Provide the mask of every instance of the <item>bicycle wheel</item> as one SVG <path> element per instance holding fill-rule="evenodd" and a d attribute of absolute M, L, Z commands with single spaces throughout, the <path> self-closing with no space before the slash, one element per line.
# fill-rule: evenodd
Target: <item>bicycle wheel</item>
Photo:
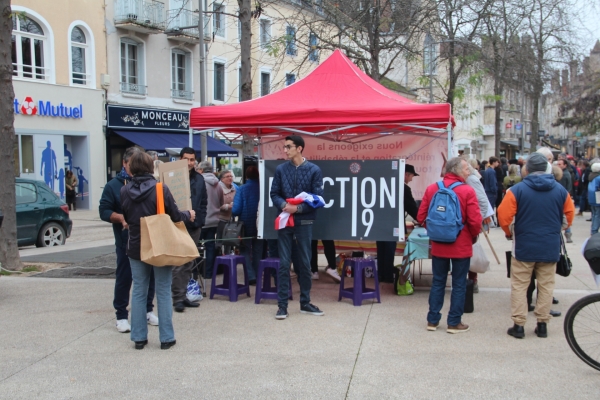
<path fill-rule="evenodd" d="M 571 306 L 566 315 L 564 322 L 564 331 L 568 344 L 578 357 L 591 367 L 600 370 L 600 293 L 596 293 L 580 299 Z"/>

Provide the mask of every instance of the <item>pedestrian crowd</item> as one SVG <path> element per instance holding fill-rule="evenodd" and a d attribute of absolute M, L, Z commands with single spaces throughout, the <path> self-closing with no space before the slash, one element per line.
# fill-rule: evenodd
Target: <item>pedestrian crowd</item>
<path fill-rule="evenodd" d="M 527 311 L 533 311 L 537 320 L 536 335 L 545 338 L 552 311 L 555 268 L 559 258 L 563 229 L 567 243 L 573 242 L 570 229 L 577 208 L 581 217 L 586 210 L 591 210 L 591 233 L 597 233 L 600 226 L 600 163 L 600 159 L 578 160 L 567 154 L 559 153 L 556 162 L 550 149 L 542 148 L 524 160 L 492 157 L 482 162 L 462 156 L 447 160 L 443 179 L 428 186 L 419 205 L 413 197 L 409 184 L 418 174 L 412 165 L 405 164 L 404 210 L 417 224 L 426 228 L 431 240 L 431 253 L 433 274 L 426 328 L 430 331 L 438 330 L 448 274 L 452 275 L 452 288 L 447 323 L 447 333 L 466 333 L 470 327 L 462 320 L 468 284 L 473 286 L 473 294 L 479 292 L 478 275 L 470 270 L 473 247 L 480 240 L 480 234 L 494 226 L 502 228 L 508 240 L 513 240 L 511 266 L 511 316 L 514 324 L 507 333 L 516 338 L 523 338 Z M 323 196 L 323 178 L 320 168 L 303 157 L 304 141 L 301 136 L 292 135 L 285 138 L 283 148 L 288 160 L 277 166 L 269 192 L 270 199 L 279 212 L 293 214 L 294 224 L 277 230 L 277 240 L 258 239 L 257 221 L 260 197 L 260 176 L 256 165 L 246 168 L 244 185 L 235 185 L 233 171 L 223 169 L 217 174 L 210 161 L 196 161 L 196 151 L 190 147 L 182 148 L 178 158 L 187 161 L 192 209 L 180 211 L 168 187 L 162 184 L 165 210 L 173 222 L 182 221 L 194 242 L 203 244 L 205 252 L 204 278 L 209 279 L 220 272 L 212 268 L 218 254 L 228 255 L 236 251 L 245 258 L 250 284 L 256 284 L 259 261 L 267 256 L 280 258 L 280 266 L 277 272 L 278 308 L 275 319 L 287 319 L 291 264 L 300 284 L 300 313 L 323 316 L 323 311 L 310 302 L 311 280 L 318 279 L 317 240 L 313 240 L 313 225 L 319 212 L 305 203 L 290 202 L 303 192 Z M 130 332 L 136 349 L 143 349 L 148 342 L 148 325 L 159 326 L 161 349 L 167 349 L 176 344 L 171 311 L 181 312 L 200 305 L 187 297 L 187 286 L 194 273 L 194 261 L 175 267 L 154 267 L 142 261 L 140 254 L 140 219 L 157 213 L 157 185 L 159 161 L 157 156 L 133 147 L 124 151 L 121 171 L 105 186 L 99 209 L 101 219 L 113 224 L 117 265 L 113 305 L 116 311 L 116 327 L 119 332 Z M 381 282 L 394 282 L 394 261 L 396 242 L 377 242 L 377 273 Z M 244 237 L 239 249 L 219 244 L 226 225 L 236 218 L 244 224 Z M 336 267 L 335 246 L 332 240 L 322 240 L 327 263 L 326 274 L 339 283 L 340 277 Z M 153 299 L 156 294 L 158 316 L 153 313 Z M 127 316 L 131 291 L 131 325 Z M 532 295 L 537 287 L 537 298 L 534 305 Z M 405 285 L 406 277 L 400 277 L 400 286 Z"/>

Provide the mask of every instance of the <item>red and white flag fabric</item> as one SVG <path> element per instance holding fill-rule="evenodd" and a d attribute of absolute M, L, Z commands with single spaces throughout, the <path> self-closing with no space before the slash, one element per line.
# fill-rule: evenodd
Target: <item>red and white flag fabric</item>
<path fill-rule="evenodd" d="M 286 202 L 293 205 L 298 205 L 302 203 L 305 203 L 314 208 L 319 208 L 325 206 L 324 199 L 320 196 L 304 192 L 302 192 L 294 198 L 286 199 Z M 294 226 L 294 220 L 293 215 L 286 212 L 282 212 L 275 220 L 275 230 L 282 229 L 289 226 L 292 227 Z"/>
<path fill-rule="evenodd" d="M 293 227 L 294 225 L 294 220 L 293 215 L 287 212 L 282 212 L 275 220 L 275 230 L 283 229 L 284 228 L 288 226 Z"/>

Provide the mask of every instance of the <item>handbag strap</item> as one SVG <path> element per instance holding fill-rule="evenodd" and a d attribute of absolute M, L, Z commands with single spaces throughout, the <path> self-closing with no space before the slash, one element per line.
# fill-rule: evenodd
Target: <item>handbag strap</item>
<path fill-rule="evenodd" d="M 159 181 L 156 185 L 157 205 L 157 214 L 165 214 L 164 200 L 163 187 L 163 183 Z"/>
<path fill-rule="evenodd" d="M 569 256 L 567 254 L 566 246 L 564 241 L 562 232 L 560 233 L 561 247 L 561 253 L 565 255 L 565 256 Z"/>

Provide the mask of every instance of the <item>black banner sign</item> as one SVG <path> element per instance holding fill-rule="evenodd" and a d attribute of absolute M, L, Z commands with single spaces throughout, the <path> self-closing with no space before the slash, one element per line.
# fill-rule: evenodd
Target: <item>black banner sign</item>
<path fill-rule="evenodd" d="M 404 241 L 404 212 L 403 207 L 404 185 L 404 160 L 373 160 L 359 161 L 347 160 L 339 161 L 311 161 L 322 169 L 323 177 L 325 207 L 318 209 L 313 228 L 313 239 L 354 240 L 387 241 Z M 279 212 L 272 202 L 269 194 L 276 167 L 284 161 L 260 160 L 261 204 L 259 226 L 259 236 L 269 239 L 276 239 L 275 220 Z"/>
<path fill-rule="evenodd" d="M 132 128 L 142 130 L 151 130 L 189 132 L 189 111 L 184 111 L 153 109 L 107 105 L 107 126 L 110 128 Z"/>

